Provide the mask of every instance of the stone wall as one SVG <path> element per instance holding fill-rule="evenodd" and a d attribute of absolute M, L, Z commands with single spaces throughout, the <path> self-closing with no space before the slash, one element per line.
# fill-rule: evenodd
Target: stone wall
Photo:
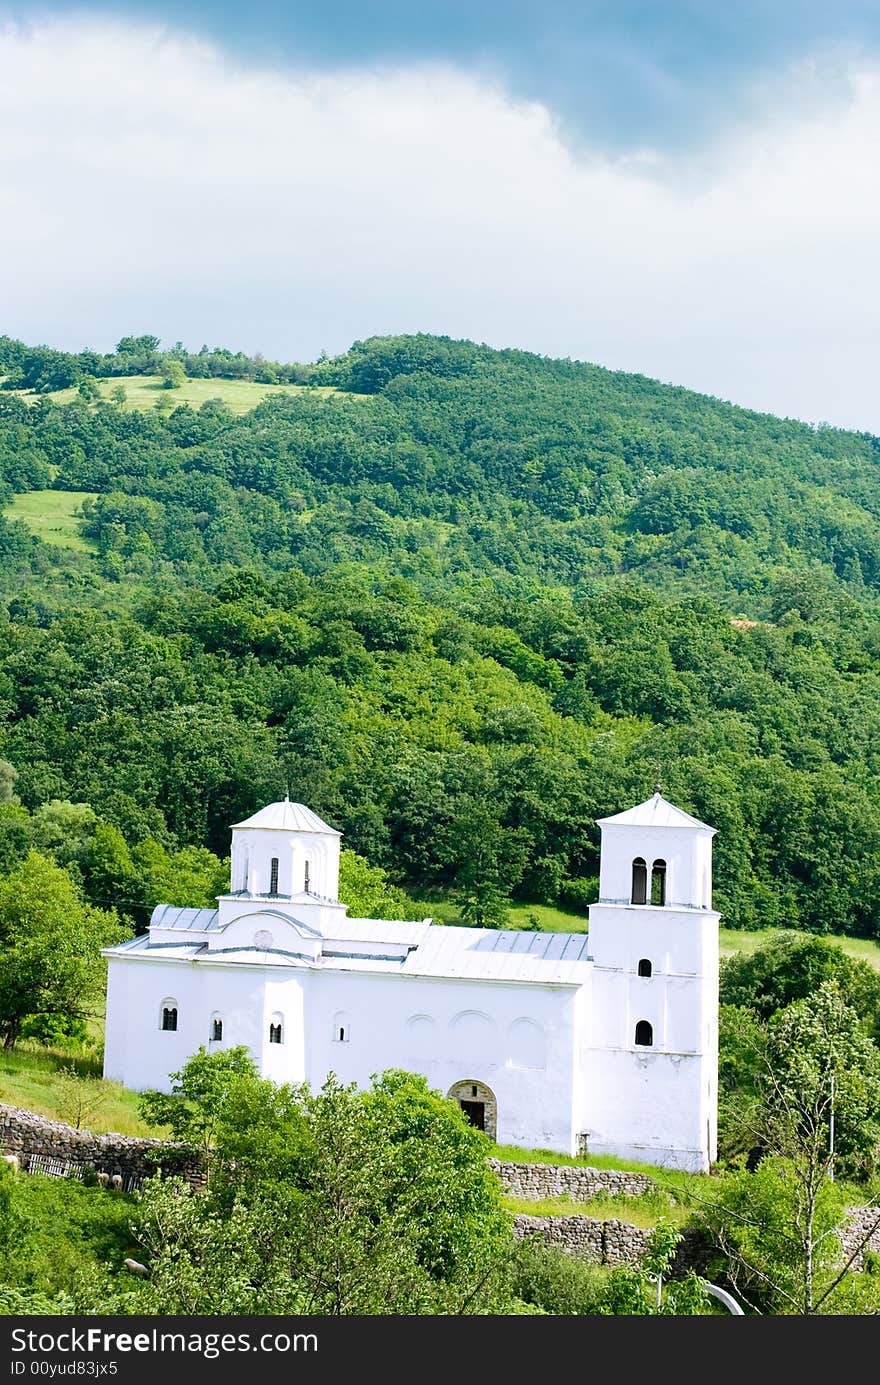
<path fill-rule="evenodd" d="M 631 1264 L 640 1262 L 646 1251 L 650 1231 L 615 1219 L 603 1220 L 580 1215 L 554 1217 L 516 1214 L 514 1220 L 514 1234 L 519 1239 L 532 1235 L 540 1235 L 546 1242 L 592 1263 L 608 1265 Z M 676 1252 L 672 1267 L 673 1276 L 682 1276 L 690 1270 L 700 1273 L 705 1270 L 708 1260 L 708 1249 L 700 1236 L 693 1232 L 685 1230 Z"/>
<path fill-rule="evenodd" d="M 844 1259 L 854 1252 L 864 1237 L 880 1218 L 880 1208 L 874 1207 L 853 1209 L 850 1214 L 848 1225 L 841 1239 Z M 880 1227 L 877 1228 L 859 1251 L 853 1263 L 853 1270 L 862 1270 L 865 1266 L 865 1250 L 880 1255 Z"/>
<path fill-rule="evenodd" d="M 114 1133 L 99 1135 L 58 1122 L 19 1108 L 0 1104 L 0 1152 L 18 1156 L 22 1167 L 28 1169 L 33 1158 L 35 1168 L 39 1168 L 41 1161 L 50 1161 L 73 1169 L 93 1168 L 97 1172 L 121 1176 L 129 1186 L 156 1172 L 156 1163 L 148 1155 L 162 1149 L 161 1166 L 168 1172 L 179 1173 L 195 1184 L 202 1182 L 199 1161 L 185 1147 L 157 1139 L 129 1137 Z"/>
<path fill-rule="evenodd" d="M 639 1196 L 658 1187 L 653 1179 L 646 1175 L 615 1169 L 599 1169 L 583 1166 L 571 1166 L 513 1163 L 490 1158 L 488 1162 L 497 1174 L 508 1192 L 514 1196 L 536 1201 L 555 1197 L 568 1196 L 577 1201 L 585 1201 L 599 1194 Z"/>

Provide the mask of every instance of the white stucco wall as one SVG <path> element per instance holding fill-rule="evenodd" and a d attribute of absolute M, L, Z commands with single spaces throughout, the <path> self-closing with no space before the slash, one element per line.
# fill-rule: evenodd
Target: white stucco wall
<path fill-rule="evenodd" d="M 168 1075 L 202 1044 L 213 1050 L 246 1043 L 264 1075 L 276 1081 L 307 1081 L 318 1088 L 332 1071 L 342 1081 L 368 1086 L 372 1075 L 394 1067 L 420 1072 L 445 1095 L 456 1082 L 471 1079 L 490 1087 L 498 1104 L 497 1139 L 503 1143 L 573 1152 L 577 1139 L 573 1093 L 579 1052 L 577 988 L 418 978 L 337 971 L 153 961 L 116 958 L 110 960 L 106 1074 L 134 1089 L 169 1089 Z M 172 998 L 178 1009 L 178 1031 L 161 1031 L 161 1006 Z M 282 1019 L 283 1044 L 269 1043 L 269 1025 Z M 210 1041 L 213 1018 L 223 1018 L 223 1042 Z M 341 1025 L 346 1033 L 345 1042 L 334 1038 Z"/>
<path fill-rule="evenodd" d="M 498 1142 L 572 1152 L 575 1141 L 573 1098 L 576 1051 L 576 988 L 344 973 L 327 970 L 313 976 L 307 1004 L 308 1080 L 318 1087 L 331 1070 L 342 1080 L 368 1086 L 371 1075 L 393 1066 L 423 1073 L 432 1086 L 446 1094 L 456 1081 L 476 1080 L 491 1088 L 498 1102 Z M 336 1015 L 346 1016 L 346 1042 L 334 1040 Z"/>
<path fill-rule="evenodd" d="M 671 905 L 686 905 L 702 909 L 711 909 L 711 875 L 712 831 L 708 828 L 638 827 L 608 824 L 602 828 L 600 867 L 600 901 L 622 902 L 631 900 L 632 864 L 637 856 L 646 861 L 649 878 L 653 862 L 659 858 L 666 863 L 666 900 Z"/>

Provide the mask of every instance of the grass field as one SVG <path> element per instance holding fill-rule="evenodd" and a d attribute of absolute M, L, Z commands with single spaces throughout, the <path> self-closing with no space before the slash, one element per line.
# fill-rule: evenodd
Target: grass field
<path fill-rule="evenodd" d="M 96 1133 L 116 1132 L 126 1135 L 168 1135 L 145 1124 L 138 1115 L 138 1096 L 120 1085 L 100 1078 L 101 1064 L 96 1057 L 85 1055 L 76 1055 L 24 1042 L 11 1053 L 0 1050 L 0 1102 L 21 1107 L 46 1117 L 76 1124 L 76 1117 L 68 1105 L 70 1082 L 64 1075 L 66 1069 L 74 1068 L 82 1078 L 95 1080 L 94 1092 L 89 1085 L 89 1095 L 94 1101 L 81 1124 Z"/>
<path fill-rule="evenodd" d="M 78 523 L 81 505 L 84 499 L 93 497 L 93 493 L 78 491 L 39 490 L 16 495 L 5 511 L 7 518 L 23 521 L 34 535 L 45 541 L 59 546 L 86 551 L 93 551 L 94 546 L 79 533 Z"/>
<path fill-rule="evenodd" d="M 340 391 L 328 386 L 273 385 L 242 380 L 188 379 L 177 389 L 165 389 L 160 376 L 132 376 L 98 380 L 97 384 L 102 398 L 109 400 L 113 389 L 121 385 L 126 391 L 125 409 L 129 411 L 150 409 L 158 405 L 171 409 L 186 404 L 197 408 L 209 400 L 220 399 L 236 414 L 244 414 L 258 405 L 264 398 L 288 394 L 309 393 L 322 396 L 338 395 Z M 73 387 L 38 397 L 30 391 L 14 391 L 26 399 L 47 398 L 59 403 L 66 403 L 77 397 L 77 389 Z M 363 394 L 345 397 L 366 398 Z"/>
<path fill-rule="evenodd" d="M 515 1197 L 505 1193 L 502 1202 L 512 1212 L 536 1216 L 585 1216 L 605 1221 L 614 1219 L 645 1229 L 652 1229 L 662 1219 L 677 1224 L 684 1222 L 690 1214 L 691 1209 L 664 1192 L 658 1191 L 639 1196 L 616 1194 L 603 1194 L 582 1202 L 563 1196 L 538 1200 Z"/>

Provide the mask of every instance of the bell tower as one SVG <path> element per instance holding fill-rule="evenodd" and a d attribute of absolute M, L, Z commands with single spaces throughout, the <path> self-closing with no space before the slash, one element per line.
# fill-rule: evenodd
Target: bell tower
<path fill-rule="evenodd" d="M 338 902 L 340 835 L 307 806 L 286 799 L 269 805 L 243 821 L 233 825 L 231 855 L 231 886 L 229 894 L 218 898 L 221 928 L 235 918 L 269 909 L 274 913 L 295 918 L 320 933 L 322 923 L 345 912 L 345 906 Z"/>
<path fill-rule="evenodd" d="M 712 908 L 712 839 L 716 831 L 664 799 L 658 786 L 652 798 L 624 812 L 601 820 L 600 900 L 590 907 L 589 944 L 594 966 L 589 1051 L 585 1056 L 585 1073 L 592 1074 L 593 1090 L 584 1092 L 582 1142 L 589 1150 L 695 1170 L 706 1170 L 717 1155 L 718 915 Z M 603 1136 L 603 1130 L 615 1130 L 613 1144 Z"/>

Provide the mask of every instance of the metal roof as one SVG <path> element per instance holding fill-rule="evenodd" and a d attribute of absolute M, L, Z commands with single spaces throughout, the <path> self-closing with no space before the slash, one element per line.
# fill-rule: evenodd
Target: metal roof
<path fill-rule="evenodd" d="M 417 921 L 376 920 L 342 917 L 323 924 L 321 931 L 325 940 L 354 942 L 408 944 L 419 944 L 432 925 L 429 919 Z"/>
<path fill-rule="evenodd" d="M 612 816 L 596 820 L 601 825 L 652 827 L 684 827 L 695 828 L 714 834 L 716 830 L 680 809 L 663 798 L 659 791 L 648 800 L 630 809 Z"/>
<path fill-rule="evenodd" d="M 238 829 L 242 828 L 320 833 L 338 836 L 343 835 L 332 828 L 307 806 L 299 803 L 294 803 L 285 798 L 284 802 L 278 802 L 268 805 L 243 821 L 233 824 L 233 828 Z"/>
<path fill-rule="evenodd" d="M 153 944 L 146 934 L 104 951 L 104 955 L 125 954 L 173 960 L 197 960 L 201 963 L 243 962 L 258 965 L 303 966 L 320 969 L 391 973 L 407 976 L 571 985 L 582 984 L 592 966 L 587 935 L 520 930 L 486 930 L 426 924 L 410 924 L 398 921 L 394 926 L 402 931 L 394 935 L 385 930 L 361 939 L 376 944 L 376 955 L 345 955 L 343 935 L 336 937 L 336 950 L 313 962 L 290 952 L 257 950 L 247 945 L 210 952 L 205 943 L 181 939 L 180 943 Z M 397 958 L 382 953 L 382 943 L 410 944 L 405 957 Z M 422 928 L 421 941 L 404 931 Z M 363 925 L 373 921 L 355 920 Z"/>
<path fill-rule="evenodd" d="M 184 908 L 168 905 L 159 905 L 152 911 L 149 928 L 159 928 L 177 931 L 211 932 L 219 929 L 219 913 L 218 909 L 200 908 Z"/>
<path fill-rule="evenodd" d="M 581 984 L 591 966 L 587 934 L 554 933 L 528 930 L 484 930 L 434 925 L 427 931 L 424 941 L 409 956 L 401 969 L 404 974 L 444 977 L 546 983 Z"/>

